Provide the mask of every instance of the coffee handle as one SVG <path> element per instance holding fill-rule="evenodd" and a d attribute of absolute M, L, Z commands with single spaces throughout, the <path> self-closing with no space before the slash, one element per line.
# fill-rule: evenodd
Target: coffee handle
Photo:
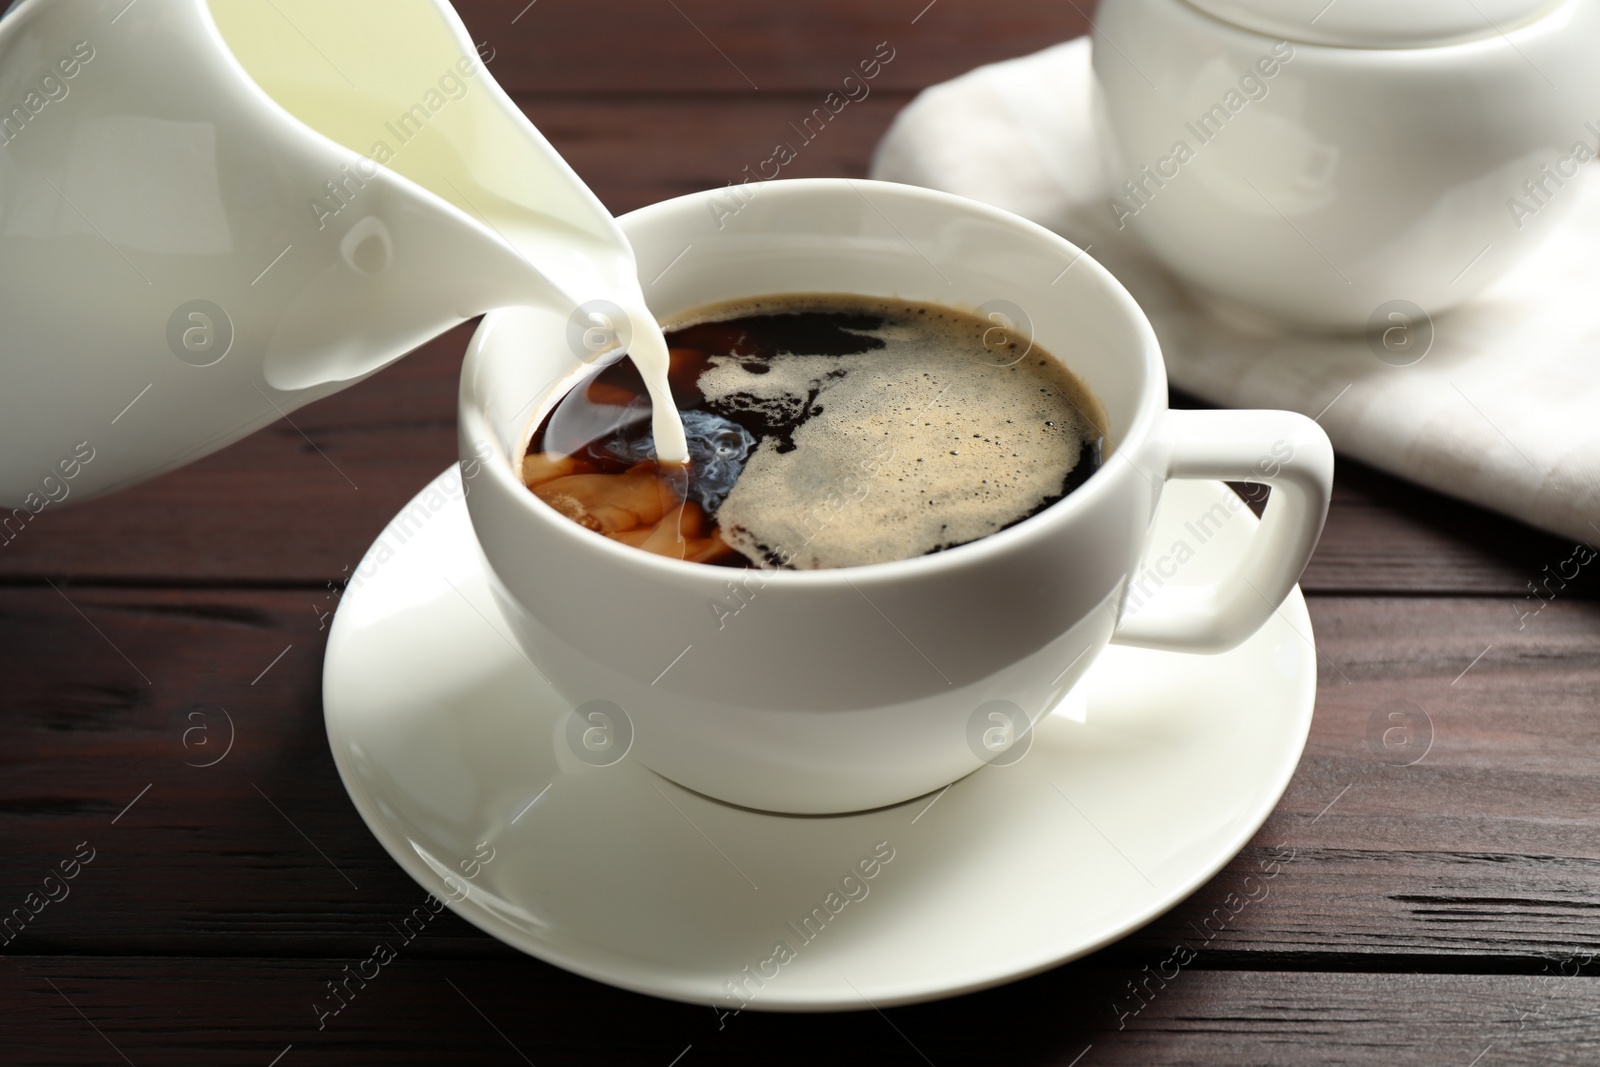
<path fill-rule="evenodd" d="M 1167 469 L 1144 474 L 1180 479 L 1215 479 L 1267 484 L 1272 490 L 1260 521 L 1240 556 L 1220 580 L 1202 585 L 1165 584 L 1134 614 L 1121 615 L 1112 643 L 1184 652 L 1224 652 L 1242 643 L 1267 621 L 1293 589 L 1317 544 L 1329 506 L 1333 474 L 1333 450 L 1320 425 L 1299 413 L 1274 410 L 1176 410 L 1164 412 L 1159 430 Z M 1140 561 L 1133 574 L 1143 574 L 1147 563 Z"/>

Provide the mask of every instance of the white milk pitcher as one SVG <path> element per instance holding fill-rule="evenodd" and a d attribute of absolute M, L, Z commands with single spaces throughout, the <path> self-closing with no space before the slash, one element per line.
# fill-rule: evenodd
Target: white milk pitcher
<path fill-rule="evenodd" d="M 632 253 L 610 215 L 491 78 L 456 12 L 442 0 L 22 0 L 0 20 L 0 505 L 36 512 L 53 500 L 88 498 L 189 462 L 361 379 L 459 322 L 497 306 L 540 304 L 573 313 L 575 359 L 626 343 L 629 325 L 647 341 L 661 337 L 652 319 L 621 310 L 643 307 Z M 669 459 L 677 416 L 664 396 L 657 398 L 657 439 Z"/>

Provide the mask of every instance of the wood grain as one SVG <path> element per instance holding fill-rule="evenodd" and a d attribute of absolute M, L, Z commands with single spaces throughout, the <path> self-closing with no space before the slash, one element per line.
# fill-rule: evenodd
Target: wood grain
<path fill-rule="evenodd" d="M 917 89 L 955 76 L 979 64 L 1031 52 L 1085 33 L 1093 0 L 1045 4 L 1026 0 L 884 0 L 870 4 L 833 0 L 774 3 L 735 3 L 695 0 L 464 0 L 456 4 L 475 40 L 491 50 L 490 70 L 509 92 L 723 92 L 735 97 L 785 91 L 822 92 L 836 88 L 886 41 L 895 56 L 870 83 L 875 88 Z"/>
<path fill-rule="evenodd" d="M 670 1003 L 599 986 L 528 959 L 459 961 L 416 958 L 409 945 L 335 1016 L 319 1017 L 312 1002 L 332 1002 L 324 983 L 339 979 L 349 959 L 13 957 L 0 964 L 0 999 L 30 1023 L 11 1040 L 16 1062 L 41 1067 L 122 1062 L 265 1066 L 282 1054 L 281 1067 L 360 1063 L 522 1065 L 617 1063 L 698 1065 L 764 1062 L 908 1064 L 1005 1064 L 1055 1067 L 1328 1064 L 1394 1067 L 1510 1063 L 1589 1064 L 1600 1051 L 1600 978 L 1547 976 L 1505 976 L 1164 969 L 1166 979 L 1089 960 L 993 991 L 934 1005 L 830 1015 L 720 1014 L 711 1008 Z"/>
<path fill-rule="evenodd" d="M 319 706 L 323 613 L 338 606 L 330 592 L 62 588 L 0 590 L 1 667 L 10 681 L 0 731 L 8 768 L 0 781 L 0 832 L 9 862 L 0 874 L 0 900 L 19 900 L 81 840 L 100 851 L 67 902 L 44 910 L 12 947 L 18 952 L 351 954 L 419 892 L 368 833 L 341 787 L 327 747 Z M 1600 748 L 1593 698 L 1600 689 L 1600 604 L 1559 598 L 1525 621 L 1497 598 L 1324 598 L 1310 600 L 1322 665 L 1317 713 L 1306 754 L 1278 809 L 1245 853 L 1188 901 L 1116 950 L 1142 959 L 1202 930 L 1212 959 L 1356 957 L 1429 961 L 1454 955 L 1525 972 L 1555 954 L 1600 946 L 1600 840 L 1591 832 L 1600 794 L 1594 755 Z M 1268 847 L 1294 850 L 1268 897 L 1214 929 L 1205 920 L 1239 890 Z M 1368 731 L 1396 701 L 1409 702 L 1414 725 L 1431 724 L 1431 748 L 1421 751 L 1375 746 Z M 453 919 L 430 951 L 510 953 Z M 227 736 L 216 706 L 227 709 L 236 739 L 226 759 L 208 768 Z"/>
<path fill-rule="evenodd" d="M 326 743 L 319 700 L 322 650 L 339 583 L 397 508 L 455 458 L 455 389 L 468 323 L 365 382 L 190 467 L 105 501 L 48 510 L 0 550 L 0 905 L 13 908 L 84 841 L 97 850 L 65 900 L 47 906 L 0 952 L 0 1064 L 582 1063 L 741 1064 L 785 1054 L 798 1062 L 1096 1064 L 1589 1064 L 1600 1058 L 1600 839 L 1599 607 L 1593 575 L 1531 593 L 1571 552 L 1567 543 L 1355 464 L 1341 462 L 1325 537 L 1305 577 L 1320 658 L 1318 706 L 1305 756 L 1274 815 L 1240 856 L 1168 915 L 1099 954 L 1020 983 L 936 1005 L 815 1017 L 735 1016 L 616 991 L 523 956 L 447 914 L 356 1000 L 319 1032 L 311 1003 L 421 895 L 365 829 L 340 784 Z M 896 51 L 860 99 L 803 148 L 785 176 L 861 175 L 892 116 L 924 85 L 1082 33 L 1093 4 L 995 0 L 739 3 L 727 0 L 459 0 L 495 75 L 614 212 L 739 179 L 883 41 Z M 1382 737 L 1397 708 L 1432 737 L 1416 762 L 1422 732 Z M 1281 869 L 1261 894 L 1260 865 L 1275 856 Z M 1170 962 L 1180 943 L 1198 954 L 1174 975 Z M 210 767 L 225 730 L 231 716 L 234 747 Z"/>

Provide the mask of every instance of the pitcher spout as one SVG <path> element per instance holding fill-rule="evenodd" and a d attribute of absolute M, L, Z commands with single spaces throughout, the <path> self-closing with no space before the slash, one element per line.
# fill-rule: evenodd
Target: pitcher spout
<path fill-rule="evenodd" d="M 403 180 L 380 168 L 364 181 L 360 199 L 328 222 L 324 239 L 306 243 L 304 267 L 270 329 L 262 355 L 262 376 L 272 389 L 289 394 L 355 383 L 451 327 L 494 308 L 530 304 L 569 309 L 577 302 L 506 242 L 442 202 L 418 198 Z"/>

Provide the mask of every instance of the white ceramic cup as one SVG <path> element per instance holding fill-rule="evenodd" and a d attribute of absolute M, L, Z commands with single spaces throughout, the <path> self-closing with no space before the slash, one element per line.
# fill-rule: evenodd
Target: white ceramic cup
<path fill-rule="evenodd" d="M 1394 323 L 1380 308 L 1403 303 L 1434 315 L 1473 297 L 1536 248 L 1578 199 L 1572 185 L 1600 166 L 1600 63 L 1600 0 L 1407 0 L 1403 3 L 1254 0 L 1104 0 L 1097 14 L 1093 56 L 1112 225 L 1131 231 L 1176 275 L 1218 304 L 1291 325 L 1382 332 Z"/>
<path fill-rule="evenodd" d="M 1329 500 L 1333 453 L 1320 427 L 1299 414 L 1275 411 L 1168 411 L 1163 362 L 1150 324 L 1125 290 L 1105 269 L 1062 238 L 1014 215 L 952 195 L 887 183 L 810 178 L 690 195 L 636 211 L 620 220 L 635 249 L 650 308 L 662 319 L 722 300 L 783 293 L 839 292 L 927 301 L 971 309 L 1000 298 L 1019 307 L 1039 347 L 1063 359 L 1105 405 L 1111 448 L 1105 464 L 1071 495 L 1008 530 L 935 554 L 883 564 L 822 571 L 740 571 L 664 558 L 611 541 L 562 517 L 526 489 L 515 472 L 530 432 L 554 403 L 589 370 L 569 349 L 566 320 L 539 310 L 497 311 L 486 317 L 471 343 L 461 378 L 459 422 L 468 506 L 506 620 L 530 659 L 573 707 L 606 700 L 632 720 L 634 758 L 686 787 L 741 806 L 800 813 L 854 811 L 902 801 L 939 788 L 987 762 L 970 737 L 994 706 L 1012 707 L 1034 720 L 1059 702 L 1109 641 L 1194 652 L 1224 651 L 1254 632 L 1290 592 L 1317 542 Z M 1129 610 L 1129 578 L 1158 556 L 1162 581 L 1178 566 L 1145 536 L 1168 478 L 1241 479 L 1273 486 L 1262 522 L 1226 580 L 1212 586 L 1145 583 L 1137 612 Z"/>

